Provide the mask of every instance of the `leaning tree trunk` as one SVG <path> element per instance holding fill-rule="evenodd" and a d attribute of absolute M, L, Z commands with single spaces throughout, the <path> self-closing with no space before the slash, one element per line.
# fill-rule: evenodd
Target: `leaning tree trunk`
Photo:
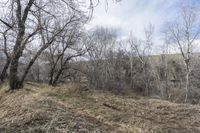
<path fill-rule="evenodd" d="M 34 63 L 34 62 L 35 61 L 31 60 L 24 72 L 20 81 L 21 86 L 23 86 L 24 82 L 25 79 L 31 67 Z"/>
<path fill-rule="evenodd" d="M 61 68 L 58 72 L 54 79 L 53 80 L 51 85 L 53 86 L 57 86 L 56 85 L 63 71 L 63 68 Z"/>
<path fill-rule="evenodd" d="M 11 58 L 7 59 L 7 61 L 4 67 L 0 76 L 1 83 L 2 81 L 3 83 L 5 79 L 7 74 L 7 70 L 9 66 L 11 61 L 10 59 Z"/>
<path fill-rule="evenodd" d="M 25 70 L 20 81 L 21 86 L 23 86 L 25 80 L 31 68 L 37 59 L 41 54 L 49 45 L 47 44 L 45 45 L 39 49 L 39 50 L 36 54 L 30 61 L 28 64 L 28 65 Z"/>

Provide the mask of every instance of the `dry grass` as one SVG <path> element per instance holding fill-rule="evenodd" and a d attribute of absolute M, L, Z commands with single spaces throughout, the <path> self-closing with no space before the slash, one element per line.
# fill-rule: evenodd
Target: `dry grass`
<path fill-rule="evenodd" d="M 121 133 L 119 132 L 127 133 L 150 133 L 159 132 L 196 133 L 200 132 L 200 107 L 198 106 L 176 104 L 165 101 L 144 98 L 135 96 L 134 94 L 129 94 L 122 96 L 113 94 L 109 92 L 93 91 L 88 88 L 84 85 L 78 84 L 70 84 L 54 88 L 44 85 L 35 85 L 27 84 L 24 89 L 19 91 L 10 93 L 11 92 L 6 93 L 7 85 L 4 85 L 0 91 L 0 132 L 12 133 L 27 132 L 62 133 L 68 132 L 95 133 L 103 132 L 108 133 Z"/>

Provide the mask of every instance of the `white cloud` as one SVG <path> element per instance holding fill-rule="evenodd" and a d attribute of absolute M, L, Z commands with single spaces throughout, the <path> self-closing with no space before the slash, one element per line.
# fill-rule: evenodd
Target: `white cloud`
<path fill-rule="evenodd" d="M 146 26 L 150 23 L 154 25 L 155 25 L 156 35 L 160 35 L 160 30 L 164 22 L 169 19 L 169 18 L 174 16 L 175 8 L 178 0 L 172 0 L 168 1 L 164 0 L 124 0 L 120 3 L 115 3 L 111 2 L 107 3 L 109 4 L 108 11 L 105 10 L 105 3 L 100 3 L 94 12 L 94 17 L 89 26 L 87 27 L 92 27 L 98 25 L 116 27 L 117 29 L 121 29 L 121 32 L 120 30 L 122 36 L 127 36 L 131 30 L 135 35 L 142 38 L 144 27 Z"/>
<path fill-rule="evenodd" d="M 104 26 L 119 29 L 121 39 L 126 38 L 130 35 L 129 34 L 131 31 L 136 37 L 143 38 L 144 36 L 144 27 L 150 25 L 148 24 L 153 24 L 155 29 L 154 41 L 155 43 L 154 48 L 153 48 L 155 53 L 159 53 L 162 49 L 161 46 L 163 43 L 161 39 L 162 37 L 162 33 L 161 33 L 163 26 L 166 22 L 172 18 L 175 18 L 177 9 L 180 3 L 180 0 L 126 0 L 122 0 L 122 2 L 118 3 L 113 2 L 112 0 L 108 3 L 108 9 L 106 12 L 105 5 L 107 4 L 101 1 L 101 2 L 96 8 L 94 12 L 94 17 L 90 23 L 86 28 L 90 28 L 101 25 Z"/>

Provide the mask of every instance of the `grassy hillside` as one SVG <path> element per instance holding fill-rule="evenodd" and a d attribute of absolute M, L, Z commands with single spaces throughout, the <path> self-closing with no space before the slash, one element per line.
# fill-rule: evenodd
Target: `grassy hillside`
<path fill-rule="evenodd" d="M 162 101 L 157 99 L 147 99 L 142 97 L 136 96 L 132 93 L 124 93 L 123 95 L 119 95 L 108 92 L 98 91 L 91 90 L 85 86 L 80 84 L 70 84 L 54 88 L 44 85 L 40 85 L 31 83 L 26 85 L 25 88 L 16 92 L 6 92 L 7 86 L 5 85 L 1 87 L 0 92 L 0 132 L 7 133 L 29 132 L 33 133 L 37 132 L 39 133 L 44 132 L 53 133 L 57 132 L 62 133 L 72 132 L 89 133 L 143 133 L 158 133 L 162 132 L 167 133 L 171 132 L 176 133 L 196 133 L 200 132 L 200 106 L 187 105 L 171 103 L 166 101 Z"/>

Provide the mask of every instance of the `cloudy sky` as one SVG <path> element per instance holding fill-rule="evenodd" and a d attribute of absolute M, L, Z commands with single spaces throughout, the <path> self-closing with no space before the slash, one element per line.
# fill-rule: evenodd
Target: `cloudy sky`
<path fill-rule="evenodd" d="M 120 30 L 122 36 L 125 36 L 131 31 L 137 35 L 135 36 L 141 36 L 142 32 L 143 31 L 145 26 L 149 25 L 150 23 L 154 25 L 157 31 L 163 24 L 165 22 L 169 19 L 174 16 L 176 9 L 177 5 L 180 0 L 123 0 L 122 2 L 118 3 L 114 3 L 110 0 L 107 11 L 104 1 L 103 3 L 102 1 L 95 9 L 94 13 L 94 17 L 90 25 L 94 26 L 97 25 L 103 25 L 103 26 L 116 28 Z"/>
<path fill-rule="evenodd" d="M 175 13 L 179 10 L 181 3 L 185 0 L 122 0 L 122 2 L 118 3 L 113 2 L 113 0 L 108 0 L 110 1 L 108 4 L 108 8 L 106 11 L 106 5 L 102 0 L 100 4 L 96 7 L 94 12 L 94 16 L 92 20 L 88 26 L 90 28 L 97 26 L 102 26 L 115 28 L 119 30 L 119 34 L 121 38 L 124 38 L 128 36 L 131 31 L 135 36 L 140 37 L 142 38 L 143 36 L 144 27 L 150 25 L 148 24 L 153 24 L 155 29 L 155 40 L 160 43 L 160 41 L 162 37 L 162 31 L 164 24 L 168 21 L 172 19 L 176 19 L 177 15 L 177 13 Z M 198 3 L 200 0 L 188 0 L 189 2 L 193 1 L 194 4 Z"/>

